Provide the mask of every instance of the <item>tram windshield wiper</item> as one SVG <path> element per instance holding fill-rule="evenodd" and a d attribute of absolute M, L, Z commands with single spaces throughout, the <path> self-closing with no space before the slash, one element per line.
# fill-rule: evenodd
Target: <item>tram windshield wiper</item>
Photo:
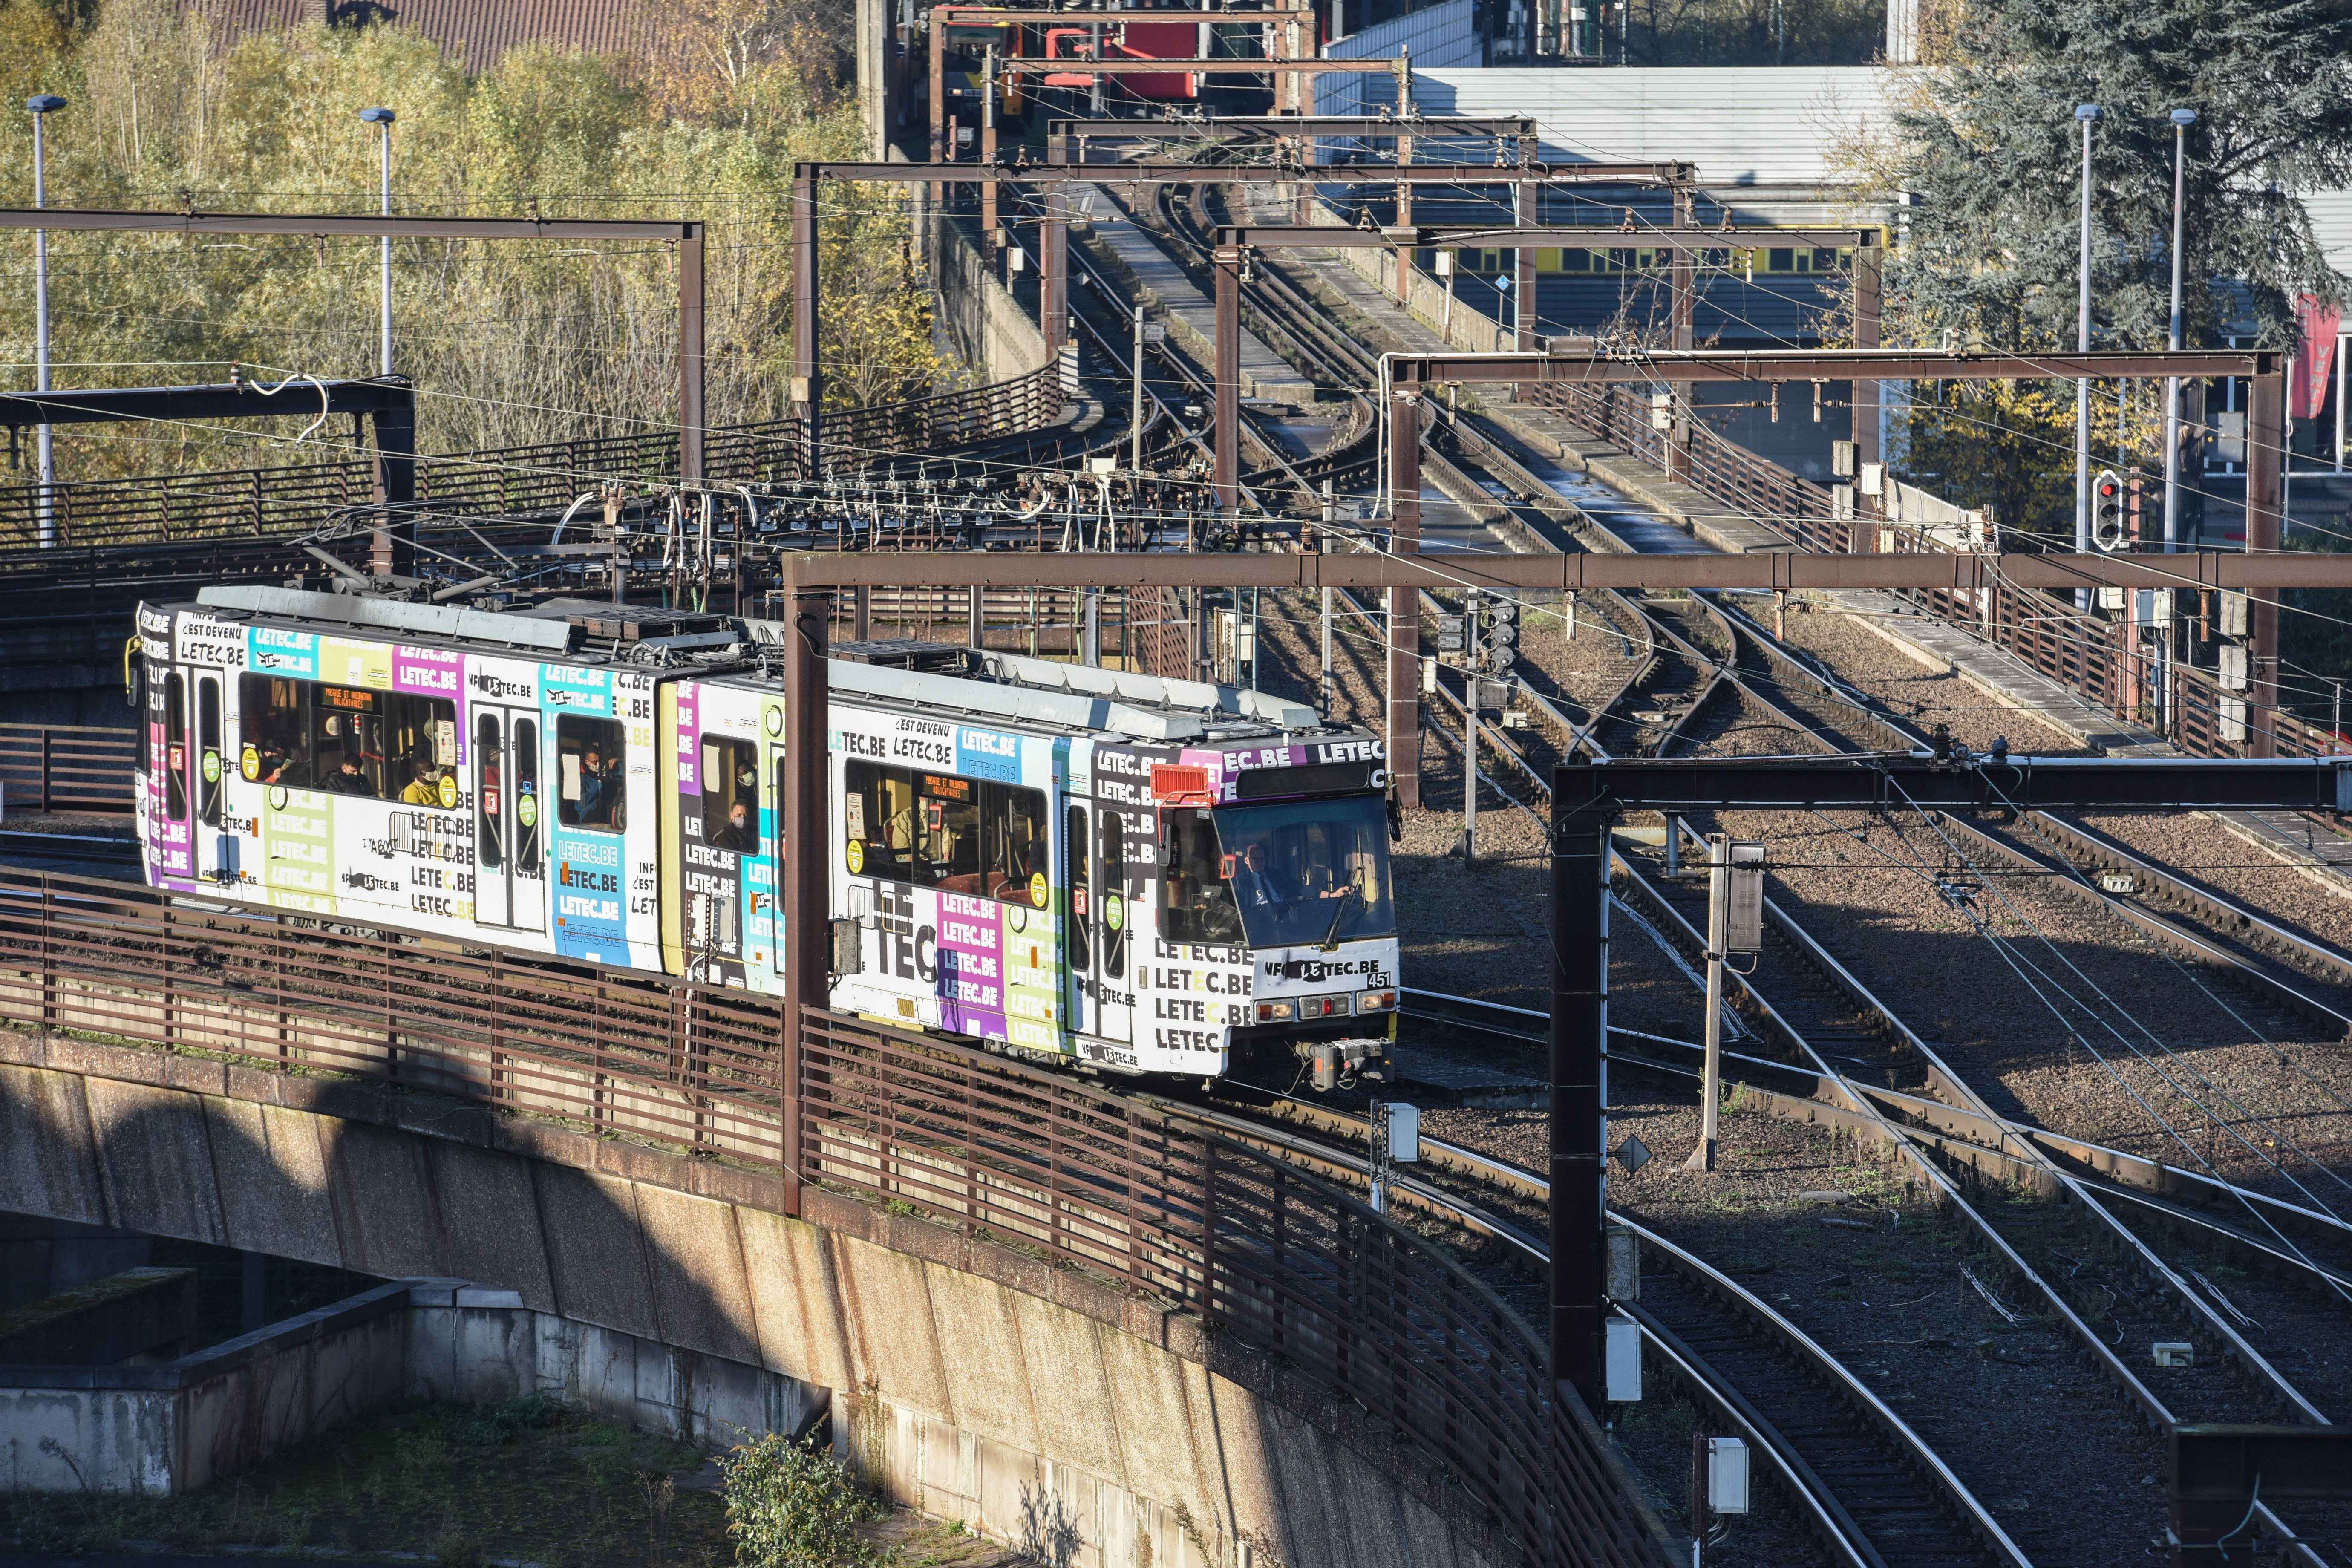
<path fill-rule="evenodd" d="M 1360 889 L 1351 882 L 1339 901 L 1339 906 L 1323 940 L 1318 945 L 1321 952 L 1335 952 L 1339 943 L 1338 934 L 1352 906 L 1363 902 Z"/>

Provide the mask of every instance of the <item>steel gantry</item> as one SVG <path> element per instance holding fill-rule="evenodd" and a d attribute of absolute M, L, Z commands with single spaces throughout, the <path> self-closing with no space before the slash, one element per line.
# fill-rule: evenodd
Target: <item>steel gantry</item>
<path fill-rule="evenodd" d="M 653 239 L 675 244 L 678 258 L 679 473 L 691 483 L 702 479 L 706 426 L 705 379 L 705 234 L 700 220 L 490 218 L 436 216 L 164 213 L 110 210 L 0 207 L 0 228 L 296 237 L 488 239 Z M 406 524 L 391 521 L 377 551 L 379 570 L 391 571 L 390 555 L 414 542 Z M 387 506 L 413 501 L 413 464 L 402 466 L 412 485 L 408 495 L 385 495 Z"/>
<path fill-rule="evenodd" d="M 1849 758 L 1697 759 L 1559 765 L 1553 773 L 1550 1018 L 1549 1038 L 1551 1366 L 1556 1378 L 1573 1384 L 1596 1409 L 1601 1402 L 1606 1270 L 1608 906 L 1611 827 L 1625 812 L 1978 810 L 2113 809 L 2126 807 L 2342 810 L 2352 806 L 2352 758 L 2269 761 L 2015 757 L 1956 760 L 1885 755 Z"/>
<path fill-rule="evenodd" d="M 1273 74 L 1277 81 L 1276 110 L 1300 108 L 1299 79 L 1322 71 L 1375 71 L 1398 77 L 1409 100 L 1409 68 L 1402 58 L 1364 61 L 1326 60 L 1317 58 L 1315 9 L 1312 5 L 1271 4 L 1256 9 L 1196 8 L 1153 9 L 1149 12 L 1009 7 L 977 5 L 936 5 L 926 16 L 930 157 L 936 163 L 950 155 L 944 142 L 950 121 L 945 112 L 947 29 L 955 26 L 1088 27 L 1093 55 L 1058 58 L 1010 53 L 996 57 L 992 64 L 1009 74 L 1071 73 L 1102 76 L 1171 70 L 1215 75 Z M 1122 32 L 1128 25 L 1162 26 L 1187 23 L 1202 26 L 1262 26 L 1270 30 L 1272 47 L 1265 58 L 1222 57 L 1161 60 L 1100 58 L 1100 47 L 1107 32 Z M 982 83 L 982 93 L 993 94 L 993 80 Z M 1281 86 L 1289 86 L 1288 103 L 1284 103 Z"/>
<path fill-rule="evenodd" d="M 1573 383 L 1589 385 L 1852 379 L 1857 387 L 1883 380 L 1973 381 L 2063 379 L 2247 378 L 2249 384 L 2245 551 L 2249 557 L 2274 557 L 2281 547 L 2284 516 L 2282 455 L 2285 355 L 2262 350 L 2104 351 L 2053 353 L 1940 353 L 1860 348 L 1842 350 L 1697 350 L 1604 354 L 1589 351 L 1393 355 L 1384 359 L 1383 414 L 1389 422 L 1388 448 L 1393 525 L 1400 538 L 1417 538 L 1419 522 L 1419 441 L 1414 403 L 1425 390 L 1437 384 Z M 2250 755 L 2274 754 L 2279 590 L 2268 584 L 2253 586 L 2249 605 L 2252 672 L 2247 715 Z"/>
<path fill-rule="evenodd" d="M 2035 809 L 2119 806 L 2340 808 L 2352 804 L 2352 758 L 2292 762 L 2012 758 L 1955 763 L 1927 756 L 1846 759 L 1717 759 L 1559 766 L 1554 773 L 1549 1149 L 1552 1374 L 1598 1405 L 1605 1299 L 1607 861 L 1611 824 L 1629 810 L 1973 808 L 1994 805 Z M 786 726 L 780 843 L 796 848 L 832 842 L 827 776 L 828 641 L 835 589 L 877 584 L 980 590 L 992 586 L 1358 586 L 1407 593 L 1475 580 L 1502 589 L 1606 580 L 1615 586 L 1738 586 L 1759 581 L 1790 587 L 1939 586 L 1977 573 L 2030 581 L 2036 573 L 2071 574 L 2070 583 L 2143 584 L 2154 574 L 2196 569 L 2221 585 L 2352 584 L 2352 558 L 2020 556 L 1484 557 L 1440 562 L 1392 555 L 1219 555 L 1099 553 L 1005 558 L 984 553 L 867 555 L 807 552 L 786 561 L 782 605 Z M 797 1082 L 805 1020 L 830 1004 L 829 854 L 786 854 L 779 896 L 787 997 L 781 1070 Z"/>

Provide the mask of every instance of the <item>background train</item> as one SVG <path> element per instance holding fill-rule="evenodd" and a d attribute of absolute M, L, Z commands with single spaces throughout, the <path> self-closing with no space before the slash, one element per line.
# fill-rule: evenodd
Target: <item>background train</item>
<path fill-rule="evenodd" d="M 194 604 L 140 607 L 146 738 L 137 809 L 148 882 L 178 892 L 774 993 L 784 985 L 778 918 L 783 680 L 763 655 L 765 624 L 573 600 L 497 613 L 271 587 L 206 588 Z M 1399 994 L 1382 745 L 1297 704 L 1251 692 L 931 644 L 841 644 L 830 667 L 829 844 L 836 1008 L 1111 1070 L 1212 1078 L 1247 1058 L 1298 1058 L 1322 1086 L 1381 1069 Z"/>

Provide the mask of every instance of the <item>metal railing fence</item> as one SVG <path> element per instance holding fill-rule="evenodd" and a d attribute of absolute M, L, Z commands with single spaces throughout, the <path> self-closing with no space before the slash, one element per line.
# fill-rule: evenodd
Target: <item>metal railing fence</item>
<path fill-rule="evenodd" d="M 1519 1558 L 1543 1568 L 1665 1568 L 1663 1544 L 1648 1531 L 1592 1420 L 1570 1391 L 1555 1393 L 1536 1333 L 1443 1247 L 1385 1220 L 1340 1189 L 1181 1115 L 971 1047 L 816 1009 L 804 1013 L 796 1074 L 786 1071 L 785 1007 L 774 998 L 474 948 L 341 922 L 196 910 L 122 884 L 0 868 L 0 1016 L 14 1026 L 226 1055 L 251 1065 L 382 1080 L 786 1173 L 985 1237 L 1195 1311 L 1219 1333 L 1297 1368 L 1443 1465 L 1410 1483 L 1432 1494 L 1455 1489 Z"/>
<path fill-rule="evenodd" d="M 357 456 L 306 464 L 98 480 L 63 480 L 50 487 L 58 546 L 109 546 L 182 542 L 224 535 L 258 537 L 310 531 L 341 510 L 367 505 L 373 492 L 373 459 Z M 583 491 L 608 481 L 654 488 L 676 479 L 679 437 L 672 430 L 454 453 L 419 455 L 415 467 L 417 500 L 451 510 L 507 514 L 562 509 Z M 1057 367 L 1048 366 L 1000 383 L 916 399 L 827 412 L 819 431 L 829 467 L 834 472 L 1042 426 L 1063 406 Z M 710 427 L 705 435 L 705 478 L 717 484 L 782 485 L 808 477 L 804 422 L 791 418 Z M 0 484 L 0 551 L 38 548 L 40 485 Z"/>
<path fill-rule="evenodd" d="M 131 729 L 0 723 L 0 796 L 10 812 L 129 813 L 134 809 L 136 732 Z"/>

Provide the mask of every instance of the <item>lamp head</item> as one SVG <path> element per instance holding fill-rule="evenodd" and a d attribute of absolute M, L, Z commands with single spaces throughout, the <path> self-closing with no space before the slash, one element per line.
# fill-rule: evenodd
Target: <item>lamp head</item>
<path fill-rule="evenodd" d="M 389 126 L 396 121 L 395 110 L 386 107 L 370 107 L 360 111 L 360 117 L 365 123 Z"/>
<path fill-rule="evenodd" d="M 52 94 L 37 94 L 27 99 L 26 107 L 33 115 L 39 116 L 66 107 L 67 101 L 64 98 Z"/>
<path fill-rule="evenodd" d="M 2079 103 L 2075 110 L 2075 119 L 2084 121 L 2095 121 L 2104 118 L 2104 111 L 2101 106 L 2094 103 Z"/>
<path fill-rule="evenodd" d="M 2169 113 L 2169 121 L 2175 126 L 2184 129 L 2197 122 L 2199 118 L 2198 111 L 2189 109 L 2176 109 Z"/>

